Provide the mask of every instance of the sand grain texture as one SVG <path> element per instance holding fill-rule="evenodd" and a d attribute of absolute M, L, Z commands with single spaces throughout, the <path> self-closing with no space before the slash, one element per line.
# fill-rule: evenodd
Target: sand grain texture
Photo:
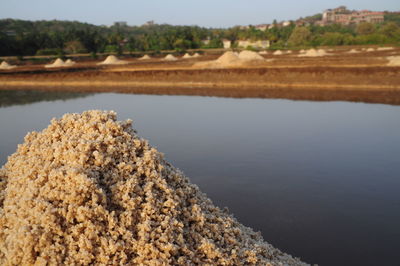
<path fill-rule="evenodd" d="M 32 132 L 27 135 L 24 142 L 10 158 L 0 173 L 0 265 L 77 265 L 122 265 L 267 265 L 304 265 L 300 261 L 274 248 L 263 240 L 259 234 L 242 225 L 232 216 L 214 206 L 210 200 L 178 170 L 164 160 L 163 155 L 138 136 L 131 126 L 131 121 L 117 121 L 115 112 L 90 111 L 80 114 L 68 114 L 59 119 L 53 119 L 48 127 L 41 132 Z"/>

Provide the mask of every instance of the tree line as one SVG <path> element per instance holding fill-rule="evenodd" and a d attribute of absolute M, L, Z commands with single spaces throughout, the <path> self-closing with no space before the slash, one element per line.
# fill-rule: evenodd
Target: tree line
<path fill-rule="evenodd" d="M 11 19 L 0 19 L 0 56 L 49 55 L 58 55 L 80 53 L 116 53 L 146 51 L 158 52 L 162 50 L 174 50 L 181 51 L 192 49 L 222 48 L 224 39 L 230 40 L 235 48 L 238 40 L 270 40 L 272 49 L 276 49 L 338 45 L 400 44 L 400 15 L 395 13 L 387 13 L 385 17 L 385 23 L 379 24 L 361 23 L 363 24 L 345 26 L 336 24 L 325 26 L 316 26 L 312 24 L 305 26 L 297 26 L 293 23 L 285 27 L 281 27 L 274 21 L 275 26 L 266 30 L 260 30 L 253 26 L 245 27 L 234 27 L 226 29 L 210 28 L 195 26 L 176 26 L 165 24 L 160 24 L 137 26 L 132 26 L 117 24 L 109 27 L 105 26 L 100 26 L 74 21 L 30 21 Z M 309 18 L 314 19 L 320 17 L 317 15 Z"/>

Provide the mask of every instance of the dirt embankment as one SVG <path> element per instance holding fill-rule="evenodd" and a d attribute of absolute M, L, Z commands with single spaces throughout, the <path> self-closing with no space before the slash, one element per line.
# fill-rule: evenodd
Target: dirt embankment
<path fill-rule="evenodd" d="M 377 51 L 369 53 L 351 55 L 342 51 L 322 57 L 299 57 L 295 52 L 288 55 L 270 55 L 264 56 L 267 60 L 262 63 L 249 64 L 239 67 L 209 68 L 197 68 L 195 63 L 218 59 L 216 55 L 204 56 L 194 59 L 189 59 L 166 62 L 156 58 L 145 62 L 137 60 L 131 61 L 126 66 L 115 66 L 99 67 L 93 62 L 77 64 L 73 67 L 66 69 L 57 69 L 47 70 L 38 66 L 27 66 L 14 70 L 0 72 L 0 89 L 25 89 L 29 88 L 55 90 L 68 90 L 94 92 L 99 91 L 111 91 L 133 93 L 159 94 L 198 95 L 234 97 L 255 97 L 318 100 L 344 100 L 396 104 L 400 104 L 400 66 L 387 66 L 386 56 L 391 55 L 397 51 Z"/>

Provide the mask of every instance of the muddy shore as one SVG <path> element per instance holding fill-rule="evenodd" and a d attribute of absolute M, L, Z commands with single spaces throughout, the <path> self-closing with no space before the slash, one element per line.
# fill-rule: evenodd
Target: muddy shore
<path fill-rule="evenodd" d="M 357 54 L 349 54 L 344 51 L 335 51 L 324 57 L 298 57 L 296 53 L 278 56 L 270 55 L 265 56 L 268 62 L 250 64 L 242 67 L 214 68 L 203 69 L 192 66 L 197 62 L 217 59 L 218 55 L 210 55 L 188 60 L 181 59 L 173 62 L 166 62 L 156 58 L 145 62 L 130 58 L 128 65 L 120 66 L 97 66 L 95 61 L 78 62 L 75 66 L 68 68 L 44 69 L 42 65 L 23 65 L 15 69 L 0 72 L 0 89 L 33 89 L 66 91 L 101 92 L 119 92 L 128 93 L 174 95 L 191 95 L 233 97 L 280 98 L 307 100 L 330 101 L 334 100 L 392 104 L 400 105 L 400 66 L 387 66 L 386 57 L 400 54 L 400 48 L 389 51 L 361 52 Z"/>

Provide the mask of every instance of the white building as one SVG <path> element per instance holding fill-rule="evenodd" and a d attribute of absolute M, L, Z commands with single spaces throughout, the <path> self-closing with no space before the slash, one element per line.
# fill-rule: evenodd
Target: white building
<path fill-rule="evenodd" d="M 251 47 L 258 49 L 265 49 L 269 47 L 270 47 L 270 41 L 268 40 L 260 40 L 256 41 L 244 40 L 239 40 L 238 43 L 238 47 L 242 48 L 246 48 L 250 46 Z"/>
<path fill-rule="evenodd" d="M 222 39 L 224 49 L 228 49 L 231 48 L 231 41 L 226 39 L 224 39 L 223 41 Z"/>

